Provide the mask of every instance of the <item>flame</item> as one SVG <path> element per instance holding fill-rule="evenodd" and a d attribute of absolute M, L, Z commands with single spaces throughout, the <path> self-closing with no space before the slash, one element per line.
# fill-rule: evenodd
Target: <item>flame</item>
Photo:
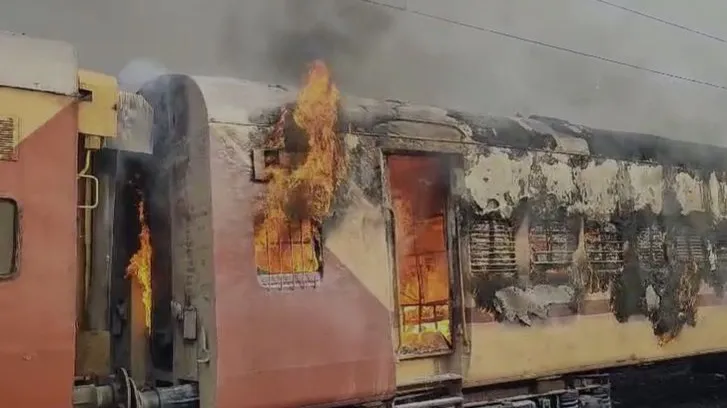
<path fill-rule="evenodd" d="M 306 250 L 312 241 L 320 238 L 317 226 L 321 224 L 329 214 L 335 191 L 347 174 L 346 157 L 345 151 L 336 133 L 338 111 L 339 91 L 332 82 L 328 68 L 322 61 L 315 61 L 309 69 L 304 85 L 298 94 L 295 108 L 292 114 L 295 123 L 305 136 L 308 148 L 301 163 L 291 166 L 279 164 L 270 169 L 270 180 L 262 206 L 263 220 L 256 227 L 255 238 L 256 260 L 259 269 L 269 272 L 313 272 L 320 268 L 314 250 Z M 283 130 L 289 113 L 284 109 L 279 120 L 266 143 L 267 148 L 284 146 Z M 271 253 L 270 246 L 278 246 L 276 250 Z M 297 218 L 296 223 L 290 218 Z M 297 227 L 298 220 L 303 220 Z"/>
<path fill-rule="evenodd" d="M 389 156 L 388 161 L 395 228 L 395 245 L 399 283 L 399 300 L 402 316 L 401 351 L 405 353 L 425 353 L 449 349 L 451 343 L 449 295 L 449 272 L 445 226 L 446 187 L 441 179 L 442 164 L 437 157 L 406 156 Z"/>
<path fill-rule="evenodd" d="M 152 249 L 150 237 L 150 230 L 146 221 L 144 210 L 144 202 L 142 198 L 137 205 L 138 213 L 138 217 L 141 227 L 139 235 L 139 248 L 135 254 L 131 257 L 129 264 L 126 269 L 126 279 L 131 278 L 141 288 L 142 294 L 142 299 L 145 315 L 145 325 L 148 333 L 151 327 L 151 308 L 152 304 L 151 271 L 151 265 Z"/>

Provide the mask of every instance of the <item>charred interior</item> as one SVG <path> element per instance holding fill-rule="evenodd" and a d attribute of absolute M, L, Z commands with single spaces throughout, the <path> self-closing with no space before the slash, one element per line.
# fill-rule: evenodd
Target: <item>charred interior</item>
<path fill-rule="evenodd" d="M 110 330 L 112 338 L 112 365 L 114 369 L 129 368 L 133 377 L 144 384 L 156 385 L 157 381 L 168 381 L 172 367 L 171 335 L 169 329 L 171 278 L 157 253 L 156 241 L 161 247 L 165 241 L 154 239 L 163 234 L 163 226 L 156 224 L 150 200 L 152 196 L 154 167 L 152 158 L 148 155 L 124 153 L 119 159 L 122 170 L 117 185 L 114 224 L 124 226 L 115 230 L 113 259 L 111 268 L 110 303 Z"/>
<path fill-rule="evenodd" d="M 393 211 L 394 237 L 398 282 L 398 293 L 401 329 L 400 350 L 403 354 L 421 354 L 449 350 L 452 343 L 450 293 L 450 273 L 446 234 L 447 204 L 449 185 L 449 177 L 446 158 L 441 156 L 413 155 L 388 155 L 387 160 L 390 194 Z"/>

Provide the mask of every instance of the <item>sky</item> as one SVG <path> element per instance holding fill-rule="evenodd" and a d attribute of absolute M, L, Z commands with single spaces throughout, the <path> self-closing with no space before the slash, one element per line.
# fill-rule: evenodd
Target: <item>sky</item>
<path fill-rule="evenodd" d="M 714 89 L 610 64 L 399 11 L 352 0 L 3 0 L 0 27 L 5 30 L 68 41 L 77 46 L 82 66 L 115 75 L 130 61 L 141 58 L 155 61 L 173 71 L 196 74 L 231 76 L 274 83 L 297 83 L 308 60 L 321 57 L 331 64 L 336 80 L 343 92 L 369 97 L 397 99 L 478 113 L 513 115 L 517 113 L 553 116 L 596 127 L 660 134 L 675 139 L 727 145 L 727 90 Z M 727 43 L 715 41 L 589 0 L 379 0 L 384 2 L 470 24 L 483 26 L 625 62 L 727 86 Z M 727 39 L 727 3 L 720 0 L 611 0 L 626 6 Z"/>

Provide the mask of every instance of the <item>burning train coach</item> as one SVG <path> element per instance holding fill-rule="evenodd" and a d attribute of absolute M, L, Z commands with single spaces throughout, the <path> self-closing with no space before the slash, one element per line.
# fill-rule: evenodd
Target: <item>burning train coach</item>
<path fill-rule="evenodd" d="M 162 117 L 176 116 L 182 125 L 162 125 L 154 152 L 165 165 L 159 174 L 175 173 L 171 200 L 198 213 L 193 220 L 177 221 L 189 247 L 209 250 L 208 268 L 192 269 L 198 281 L 192 292 L 214 286 L 214 294 L 197 296 L 210 326 L 216 321 L 217 403 L 225 406 L 241 399 L 248 406 L 297 406 L 396 399 L 403 406 L 496 406 L 493 387 L 506 399 L 534 393 L 516 387 L 502 394 L 503 384 L 549 377 L 550 392 L 530 399 L 542 405 L 586 398 L 608 401 L 608 386 L 605 377 L 568 374 L 727 350 L 721 322 L 727 315 L 722 299 L 727 255 L 727 167 L 724 149 L 644 135 L 597 130 L 546 117 L 490 117 L 398 102 L 340 97 L 324 65 L 316 63 L 301 91 L 225 78 L 169 76 L 148 85 L 141 90 Z"/>
<path fill-rule="evenodd" d="M 13 47 L 15 69 L 0 70 L 0 267 L 0 302 L 16 312 L 0 314 L 4 335 L 0 337 L 0 393 L 11 406 L 51 406 L 147 408 L 166 406 L 196 408 L 341 406 L 346 407 L 529 407 L 610 406 L 609 372 L 618 367 L 727 352 L 725 288 L 727 262 L 727 149 L 643 135 L 594 129 L 547 117 L 495 117 L 403 103 L 341 96 L 323 62 L 313 63 L 300 90 L 228 78 L 166 74 L 149 80 L 135 95 L 118 91 L 114 78 L 77 69 L 71 46 L 10 35 L 1 39 L 0 47 Z M 52 69 L 22 69 L 50 55 L 58 60 Z M 47 387 L 43 393 L 28 377 Z"/>

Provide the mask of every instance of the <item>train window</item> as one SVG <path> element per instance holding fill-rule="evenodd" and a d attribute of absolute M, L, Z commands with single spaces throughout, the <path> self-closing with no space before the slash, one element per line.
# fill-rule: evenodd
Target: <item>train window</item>
<path fill-rule="evenodd" d="M 316 287 L 321 283 L 322 275 L 321 239 L 321 229 L 313 220 L 291 217 L 281 212 L 274 215 L 259 213 L 254 219 L 254 254 L 259 284 L 267 289 L 288 290 Z M 292 161 L 300 158 L 278 150 L 253 151 L 254 173 L 254 181 L 267 183 L 270 179 L 269 171 L 275 168 L 289 169 Z"/>
<path fill-rule="evenodd" d="M 478 275 L 497 278 L 517 278 L 517 269 L 515 255 L 515 243 L 513 231 L 507 220 L 497 216 L 490 215 L 483 217 L 477 217 L 471 225 L 470 236 L 470 267 L 473 274 Z"/>
<path fill-rule="evenodd" d="M 317 287 L 321 280 L 320 230 L 316 224 L 309 220 L 298 220 L 288 219 L 277 223 L 265 225 L 265 220 L 261 217 L 255 223 L 255 259 L 259 282 L 264 288 L 290 290 L 309 287 Z"/>
<path fill-rule="evenodd" d="M 449 187 L 445 163 L 443 158 L 428 156 L 389 156 L 387 160 L 389 185 L 394 217 L 394 238 L 398 283 L 398 302 L 400 318 L 400 353 L 405 354 L 425 354 L 449 350 L 452 343 L 450 324 L 450 295 L 449 270 L 446 237 L 446 204 Z"/>
<path fill-rule="evenodd" d="M 621 273 L 624 265 L 623 242 L 621 235 L 615 225 L 611 223 L 594 223 L 588 222 L 585 227 L 585 248 L 589 263 L 594 274 L 589 276 L 588 287 L 589 291 L 606 291 L 609 283 L 613 277 Z"/>
<path fill-rule="evenodd" d="M 16 257 L 18 237 L 18 213 L 15 201 L 8 199 L 0 198 L 0 279 L 10 277 L 15 273 L 16 267 Z"/>
<path fill-rule="evenodd" d="M 529 233 L 531 261 L 531 278 L 534 282 L 555 284 L 568 282 L 568 269 L 572 263 L 573 255 L 578 243 L 578 232 L 573 219 L 564 216 L 548 219 L 541 219 L 531 223 Z"/>
<path fill-rule="evenodd" d="M 665 231 L 659 225 L 655 224 L 639 229 L 636 240 L 636 250 L 638 259 L 641 266 L 653 269 L 658 269 L 666 266 L 665 239 Z"/>
<path fill-rule="evenodd" d="M 707 260 L 705 243 L 701 235 L 691 227 L 682 227 L 679 232 L 675 237 L 675 253 L 674 255 L 677 261 L 685 263 L 692 262 L 703 263 Z"/>

